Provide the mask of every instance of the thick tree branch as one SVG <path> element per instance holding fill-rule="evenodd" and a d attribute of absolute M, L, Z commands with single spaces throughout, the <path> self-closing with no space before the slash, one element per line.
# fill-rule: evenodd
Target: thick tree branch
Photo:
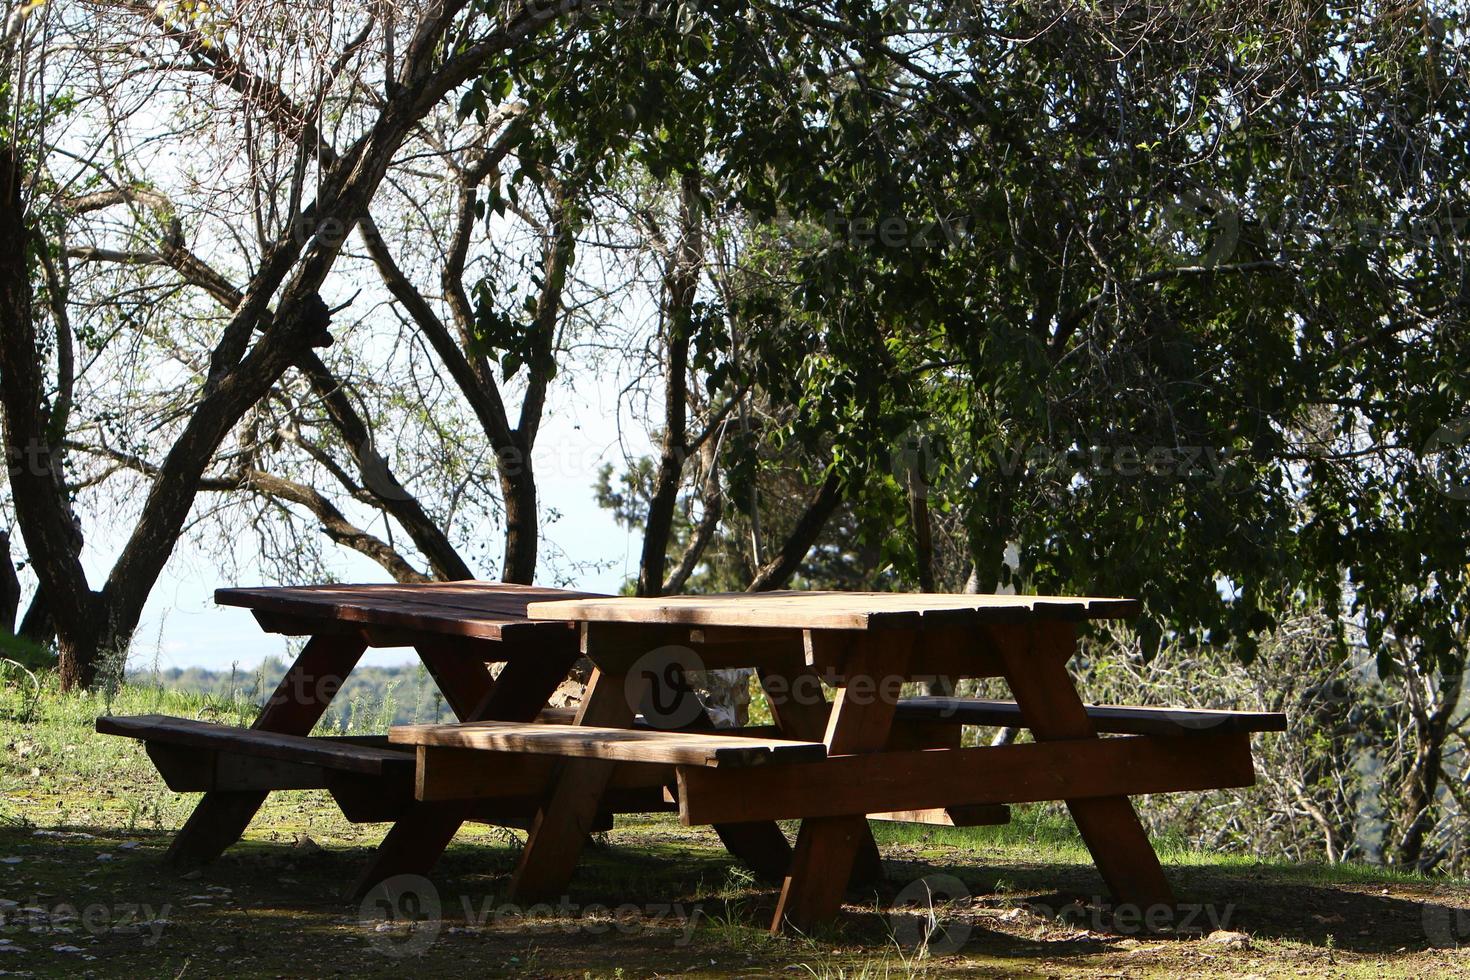
<path fill-rule="evenodd" d="M 838 476 L 834 471 L 826 479 L 816 495 L 808 504 L 791 532 L 783 542 L 776 556 L 759 570 L 747 589 L 748 593 L 768 591 L 784 588 L 799 569 L 803 561 L 842 499 L 842 485 Z"/>

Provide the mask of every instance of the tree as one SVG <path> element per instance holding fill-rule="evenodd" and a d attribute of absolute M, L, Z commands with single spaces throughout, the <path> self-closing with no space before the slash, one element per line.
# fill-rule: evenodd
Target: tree
<path fill-rule="evenodd" d="M 198 95 L 198 78 L 233 94 L 248 158 L 256 149 L 253 133 L 278 129 L 288 147 L 284 167 L 268 167 L 264 179 L 270 221 L 239 240 L 257 242 L 249 283 L 215 335 L 206 363 L 194 379 L 196 396 L 153 474 L 136 524 L 101 589 L 90 587 L 79 558 L 81 546 L 68 504 L 61 445 L 66 414 L 49 405 L 49 391 L 69 391 L 68 362 L 61 360 L 55 385 L 45 379 L 49 367 L 30 300 L 32 269 L 51 248 L 37 235 L 58 203 L 21 182 L 20 175 L 45 173 L 51 139 L 43 132 L 28 135 L 31 167 L 10 159 L 6 222 L 20 244 L 8 255 L 6 295 L 12 315 L 0 325 L 0 371 L 8 452 L 29 461 L 10 473 L 15 512 L 58 639 L 63 687 L 91 683 L 100 653 L 124 645 L 188 517 L 207 467 L 236 426 L 290 368 L 327 340 L 331 315 L 319 293 L 350 231 L 363 219 L 398 150 L 420 120 L 454 90 L 543 31 L 556 29 L 577 3 L 502 10 L 455 3 L 431 5 L 405 23 L 366 12 L 357 17 L 326 4 L 311 14 L 347 32 L 341 44 L 324 52 L 312 34 L 277 51 L 276 67 L 293 58 L 293 72 L 272 79 L 238 52 L 273 43 L 267 10 L 260 21 L 217 21 L 198 8 L 132 8 L 43 25 L 88 39 L 103 31 L 122 31 L 144 52 L 162 48 L 162 69 L 138 68 L 131 48 L 79 44 L 74 58 L 98 56 L 88 67 L 104 83 L 141 77 L 157 87 L 182 79 L 181 94 Z M 20 76 L 35 92 L 8 89 L 6 116 L 23 98 L 46 106 L 55 75 Z M 360 85 L 382 96 L 367 106 L 355 95 Z M 450 35 L 458 39 L 447 57 L 440 49 Z M 320 127 L 330 117 L 337 141 Z M 328 117 L 324 109 L 341 105 L 342 113 Z"/>

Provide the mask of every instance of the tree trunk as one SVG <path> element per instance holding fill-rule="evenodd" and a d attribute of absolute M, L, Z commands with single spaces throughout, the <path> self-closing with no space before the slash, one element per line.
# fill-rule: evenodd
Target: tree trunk
<path fill-rule="evenodd" d="M 1403 791 L 1403 814 L 1398 844 L 1395 850 L 1394 863 L 1403 868 L 1419 868 L 1424 859 L 1424 844 L 1435 823 L 1435 811 L 1445 744 L 1451 721 L 1460 703 L 1462 686 L 1461 673 L 1448 671 L 1440 676 L 1440 702 L 1432 712 L 1414 711 L 1415 754 Z M 1413 682 L 1413 670 L 1406 672 L 1406 682 Z"/>
<path fill-rule="evenodd" d="M 664 428 L 660 460 L 647 515 L 637 588 L 638 596 L 658 596 L 662 590 L 674 517 L 688 449 L 687 416 L 688 357 L 692 331 L 692 310 L 696 295 L 703 252 L 700 192 L 697 174 L 686 175 L 681 184 L 680 233 L 677 246 L 669 257 L 664 282 L 667 338 L 664 368 Z"/>
<path fill-rule="evenodd" d="M 936 591 L 932 531 L 928 500 L 928 488 L 924 480 L 920 462 L 916 462 L 908 470 L 908 498 L 910 518 L 913 529 L 918 582 L 921 592 L 931 593 Z"/>
<path fill-rule="evenodd" d="M 54 622 L 68 626 L 59 638 L 61 683 L 64 690 L 91 682 L 95 675 L 94 649 L 101 616 L 96 594 L 90 589 L 79 558 L 80 540 L 61 480 L 45 397 L 44 356 L 36 334 L 28 250 L 35 240 L 21 191 L 26 180 L 14 147 L 0 143 L 0 407 L 15 515 Z"/>
<path fill-rule="evenodd" d="M 826 479 L 817 494 L 809 504 L 784 542 L 776 557 L 759 570 L 747 588 L 748 592 L 770 591 L 784 588 L 800 568 L 802 562 L 841 501 L 842 495 L 840 478 L 833 472 Z"/>
<path fill-rule="evenodd" d="M 14 636 L 17 631 L 17 616 L 21 595 L 21 587 L 11 555 L 11 543 L 9 533 L 0 531 L 0 635 Z"/>
<path fill-rule="evenodd" d="M 504 559 L 502 565 L 502 580 L 509 583 L 533 584 L 536 572 L 539 528 L 537 490 L 534 472 L 528 460 L 519 464 L 501 461 L 500 476 L 506 523 Z"/>

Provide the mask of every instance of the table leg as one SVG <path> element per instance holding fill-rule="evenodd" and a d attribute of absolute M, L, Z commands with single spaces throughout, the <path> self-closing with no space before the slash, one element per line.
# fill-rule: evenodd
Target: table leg
<path fill-rule="evenodd" d="M 765 668 L 758 670 L 758 675 L 772 712 L 773 718 L 782 735 L 795 740 L 814 741 L 824 739 L 831 709 L 823 694 L 819 675 L 801 659 L 795 659 L 791 665 L 779 671 Z M 883 879 L 881 857 L 869 826 L 865 821 L 850 880 L 863 884 L 875 884 Z"/>
<path fill-rule="evenodd" d="M 779 883 L 783 881 L 790 866 L 791 846 L 775 821 L 749 822 L 714 824 L 714 830 L 729 853 L 752 871 L 757 878 L 768 883 Z M 668 683 L 674 685 L 674 704 L 668 711 L 666 725 L 681 730 L 713 730 L 714 725 L 708 713 L 698 701 L 698 696 L 681 672 L 672 676 L 662 675 L 650 677 L 650 685 Z M 682 726 L 676 723 L 690 717 L 689 723 Z M 655 719 L 654 727 L 663 727 Z M 661 698 L 653 697 L 654 702 L 660 702 Z M 645 717 L 652 717 L 646 710 Z"/>
<path fill-rule="evenodd" d="M 803 932 L 836 916 L 863 841 L 871 838 L 865 814 L 802 820 L 790 869 L 781 892 L 770 930 L 775 934 L 787 926 Z M 853 639 L 844 661 L 845 686 L 839 688 L 830 710 L 825 737 L 829 755 L 881 751 L 887 743 L 898 698 L 883 690 L 887 676 L 903 676 L 914 640 L 911 632 L 890 636 L 861 635 Z M 864 679 L 873 685 L 864 691 Z"/>
<path fill-rule="evenodd" d="M 1037 741 L 1094 738 L 1098 736 L 1065 666 L 1076 646 L 1072 625 L 1064 623 L 1045 623 L 1004 632 L 997 630 L 995 646 L 1001 651 L 1008 681 L 1024 719 Z M 1155 852 L 1128 797 L 1111 797 L 1066 801 L 1097 868 L 1118 903 L 1132 903 L 1145 910 L 1155 906 L 1173 907 L 1175 898 Z"/>
<path fill-rule="evenodd" d="M 309 640 L 254 723 L 252 729 L 298 735 L 309 734 L 364 651 L 367 645 L 355 635 L 318 635 Z M 171 844 L 164 860 L 176 865 L 189 866 L 210 862 L 238 840 L 268 795 L 265 791 L 207 791 Z"/>
<path fill-rule="evenodd" d="M 407 874 L 428 875 L 471 812 L 475 801 L 453 801 L 441 803 L 417 802 L 393 825 L 348 894 L 351 899 L 360 899 L 377 884 L 395 876 Z M 509 659 L 491 686 L 466 691 L 477 699 L 465 711 L 460 720 L 495 720 L 533 722 L 577 659 L 575 650 L 561 652 L 539 649 Z M 467 698 L 457 697 L 450 705 L 466 703 Z"/>
<path fill-rule="evenodd" d="M 556 898 L 565 891 L 592 826 L 615 763 L 606 760 L 577 758 L 565 760 L 559 767 L 550 796 L 542 804 L 533 821 L 526 844 L 510 884 L 509 898 L 516 903 Z M 623 674 L 593 670 L 575 724 L 619 728 L 631 727 L 639 698 L 630 697 Z"/>

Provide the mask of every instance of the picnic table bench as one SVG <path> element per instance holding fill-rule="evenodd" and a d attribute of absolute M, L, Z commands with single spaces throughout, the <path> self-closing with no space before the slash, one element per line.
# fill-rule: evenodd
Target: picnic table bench
<path fill-rule="evenodd" d="M 616 812 L 676 811 L 686 825 L 712 824 L 729 850 L 762 877 L 782 884 L 771 929 L 806 929 L 837 914 L 848 881 L 873 879 L 882 872 L 868 819 L 964 826 L 1006 822 L 1011 804 L 1064 799 L 1115 900 L 1144 907 L 1173 904 L 1173 894 L 1128 797 L 1139 794 L 1246 786 L 1252 784 L 1251 733 L 1284 730 L 1285 717 L 1272 713 L 1083 704 L 1067 671 L 1077 621 L 1136 614 L 1132 600 L 1046 597 L 806 593 L 631 599 L 494 583 L 465 582 L 419 586 L 337 586 L 219 590 L 219 602 L 250 607 L 265 630 L 311 637 L 251 729 L 157 716 L 98 719 L 99 732 L 141 739 L 171 789 L 206 793 L 170 848 L 169 860 L 191 864 L 211 859 L 235 841 L 271 790 L 326 788 L 349 820 L 394 824 L 351 892 L 356 895 L 399 873 L 427 874 L 463 821 L 482 820 L 527 828 L 529 835 L 510 885 L 513 901 L 534 901 L 564 893 L 588 833 L 609 827 Z M 458 723 L 396 726 L 386 736 L 322 737 L 309 734 L 365 648 L 412 645 L 439 686 Z M 753 666 L 771 707 L 774 725 L 718 730 L 698 702 L 689 678 L 694 670 Z M 900 696 L 903 683 L 930 678 L 1001 677 L 1016 700 Z M 547 700 L 582 655 L 594 665 L 579 707 L 548 708 Z M 961 748 L 963 726 L 1024 727 L 1034 742 Z M 800 820 L 794 848 L 775 821 Z"/>
<path fill-rule="evenodd" d="M 1083 705 L 1067 671 L 1078 620 L 1134 616 L 1138 603 L 1120 599 L 791 592 L 700 597 L 572 599 L 529 604 L 531 619 L 581 623 L 581 651 L 596 666 L 573 723 L 480 732 L 476 726 L 404 726 L 390 731 L 391 742 L 417 746 L 420 791 L 441 792 L 478 767 L 482 792 L 496 792 L 491 776 L 531 752 L 560 757 L 511 883 L 511 898 L 531 902 L 563 892 L 573 872 L 588 823 L 604 790 L 630 770 L 673 766 L 681 822 L 763 828 L 783 819 L 800 820 L 771 927 L 807 929 L 834 916 L 853 873 L 877 862 L 867 820 L 874 817 L 937 823 L 1003 822 L 1010 804 L 1064 799 L 1115 899 L 1145 907 L 1174 904 L 1173 893 L 1128 797 L 1137 794 L 1248 786 L 1254 782 L 1250 733 L 1284 728 L 1281 714 Z M 769 701 L 781 742 L 735 764 L 720 764 L 709 734 L 682 731 L 647 740 L 607 734 L 658 727 L 680 717 L 679 700 L 690 696 L 681 671 L 753 666 Z M 903 683 L 934 677 L 1003 677 L 1017 700 L 901 697 Z M 961 749 L 960 730 L 965 724 L 1026 727 L 1035 742 Z M 836 690 L 830 705 L 821 693 L 824 682 Z M 662 711 L 637 715 L 649 703 L 662 703 Z"/>

